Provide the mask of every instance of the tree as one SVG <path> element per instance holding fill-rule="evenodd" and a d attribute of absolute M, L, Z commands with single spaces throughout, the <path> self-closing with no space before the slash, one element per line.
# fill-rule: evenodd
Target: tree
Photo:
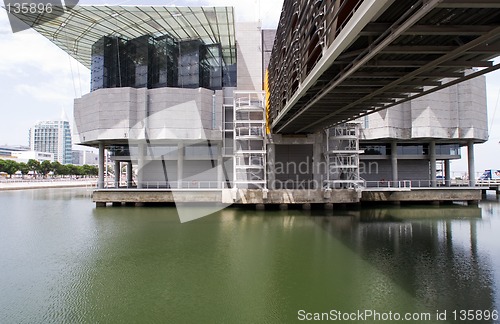
<path fill-rule="evenodd" d="M 78 174 L 78 170 L 77 166 L 70 164 L 68 164 L 64 166 L 66 169 L 66 174 L 71 175 L 76 175 Z"/>
<path fill-rule="evenodd" d="M 28 160 L 27 165 L 31 171 L 33 171 L 35 174 L 35 179 L 37 175 L 37 174 L 41 173 L 41 166 L 39 161 L 33 159 L 29 159 L 31 160 Z"/>
<path fill-rule="evenodd" d="M 40 172 L 45 178 L 51 170 L 51 162 L 47 160 L 46 160 L 42 162 L 40 166 Z"/>
<path fill-rule="evenodd" d="M 50 166 L 51 171 L 53 171 L 54 175 L 65 175 L 67 170 L 67 169 L 63 167 L 63 166 L 60 162 L 56 161 L 54 162 L 52 162 Z"/>
<path fill-rule="evenodd" d="M 98 168 L 94 166 L 88 165 L 83 165 L 82 169 L 85 176 L 94 176 L 98 175 Z"/>
<path fill-rule="evenodd" d="M 24 176 L 28 174 L 30 170 L 29 166 L 26 163 L 22 162 L 20 162 L 18 167 L 22 174 L 23 179 L 24 177 Z"/>
<path fill-rule="evenodd" d="M 3 168 L 4 168 L 3 172 L 5 172 L 10 175 L 8 176 L 12 179 L 12 175 L 16 173 L 19 169 L 19 164 L 15 161 L 9 160 L 5 160 L 3 164 Z"/>

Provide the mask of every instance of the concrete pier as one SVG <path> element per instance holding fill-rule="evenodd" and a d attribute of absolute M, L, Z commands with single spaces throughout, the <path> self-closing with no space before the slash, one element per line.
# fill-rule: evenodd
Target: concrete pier
<path fill-rule="evenodd" d="M 470 204 L 476 204 L 481 200 L 483 188 L 462 188 L 444 187 L 440 188 L 421 188 L 409 190 L 389 190 L 385 189 L 363 191 L 360 195 L 354 190 L 344 189 L 331 191 L 326 196 L 324 190 L 268 190 L 266 199 L 261 189 L 241 189 L 237 190 L 225 189 L 176 190 L 164 189 L 155 190 L 137 189 L 107 189 L 94 191 L 92 198 L 97 207 L 105 207 L 107 203 L 111 203 L 115 206 L 124 204 L 129 205 L 142 206 L 148 203 L 218 203 L 223 202 L 228 204 L 253 205 L 260 210 L 265 209 L 265 205 L 277 205 L 281 210 L 286 210 L 293 205 L 300 206 L 305 210 L 311 209 L 313 205 L 322 205 L 325 209 L 330 210 L 342 206 L 352 206 L 365 203 L 385 203 L 396 204 L 416 202 L 438 205 L 449 202 L 466 202 Z M 229 201 L 226 197 L 232 197 Z"/>

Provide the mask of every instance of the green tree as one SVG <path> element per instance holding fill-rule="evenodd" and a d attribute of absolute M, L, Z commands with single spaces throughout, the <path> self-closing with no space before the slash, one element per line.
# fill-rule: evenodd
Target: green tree
<path fill-rule="evenodd" d="M 3 172 L 5 172 L 10 175 L 8 176 L 12 179 L 12 175 L 16 173 L 19 169 L 19 163 L 18 163 L 15 161 L 9 160 L 5 160 L 4 163 L 3 168 L 4 168 Z"/>
<path fill-rule="evenodd" d="M 54 162 L 52 162 L 50 166 L 51 171 L 55 174 L 53 175 L 65 175 L 66 168 L 64 168 L 62 164 L 60 162 L 56 161 Z"/>
<path fill-rule="evenodd" d="M 26 163 L 22 162 L 20 162 L 18 168 L 19 166 L 19 171 L 21 171 L 22 175 L 23 179 L 24 177 L 24 176 L 28 174 L 30 170 L 30 168 Z"/>
<path fill-rule="evenodd" d="M 78 171 L 77 166 L 70 164 L 68 164 L 64 166 L 66 169 L 66 174 L 71 175 L 77 175 L 78 173 Z"/>
<path fill-rule="evenodd" d="M 38 176 L 36 175 L 41 173 L 41 166 L 39 161 L 33 159 L 29 159 L 31 160 L 28 160 L 27 164 L 31 172 L 32 170 L 35 174 L 35 178 Z"/>
<path fill-rule="evenodd" d="M 83 172 L 85 176 L 94 176 L 98 175 L 98 171 L 97 167 L 89 165 L 83 165 Z"/>
<path fill-rule="evenodd" d="M 40 166 L 40 172 L 45 178 L 51 170 L 51 162 L 47 160 L 46 160 L 42 162 Z"/>

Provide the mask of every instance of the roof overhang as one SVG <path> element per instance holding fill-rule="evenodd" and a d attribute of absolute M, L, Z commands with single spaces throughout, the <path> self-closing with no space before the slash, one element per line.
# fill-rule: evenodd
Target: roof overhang
<path fill-rule="evenodd" d="M 236 62 L 234 11 L 233 7 L 182 7 L 160 6 L 77 6 L 72 9 L 67 9 L 59 16 L 52 15 L 49 19 L 40 14 L 35 17 L 21 14 L 15 14 L 16 17 L 44 36 L 85 66 L 90 68 L 92 45 L 103 36 L 117 36 L 127 39 L 132 39 L 145 35 L 158 36 L 168 34 L 179 40 L 200 39 L 206 44 L 220 43 L 225 64 L 232 64 Z"/>

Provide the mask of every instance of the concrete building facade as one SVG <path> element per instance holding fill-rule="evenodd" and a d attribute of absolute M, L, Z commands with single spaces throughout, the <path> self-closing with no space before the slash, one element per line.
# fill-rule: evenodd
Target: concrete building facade
<path fill-rule="evenodd" d="M 486 83 L 484 75 L 385 110 L 368 115 L 358 120 L 361 129 L 360 136 L 360 148 L 365 152 L 360 155 L 360 161 L 367 165 L 377 162 L 377 168 L 366 168 L 360 176 L 369 181 L 428 180 L 433 183 L 450 184 L 451 180 L 450 160 L 461 158 L 461 148 L 465 147 L 468 151 L 468 155 L 474 155 L 473 148 L 474 144 L 485 142 L 488 138 L 487 108 L 486 99 Z M 470 178 L 474 179 L 475 172 L 473 163 L 469 163 L 468 173 Z"/>

